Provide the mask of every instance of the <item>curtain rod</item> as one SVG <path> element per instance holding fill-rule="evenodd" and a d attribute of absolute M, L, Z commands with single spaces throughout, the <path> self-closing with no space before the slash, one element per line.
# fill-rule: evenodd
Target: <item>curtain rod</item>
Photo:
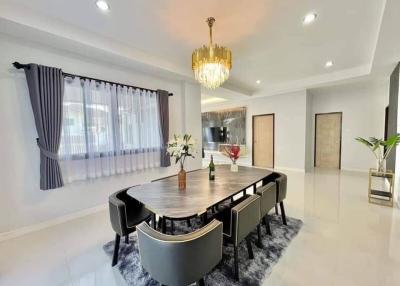
<path fill-rule="evenodd" d="M 85 79 L 92 80 L 100 82 L 103 82 L 111 84 L 119 85 L 133 88 L 134 89 L 139 89 L 153 92 L 157 92 L 158 91 L 146 88 L 139 87 L 131 85 L 123 84 L 115 82 L 99 79 L 89 77 L 80 75 L 67 73 L 63 72 L 63 76 L 66 77 L 70 77 L 74 78 L 77 77 Z M 18 62 L 14 62 L 13 65 L 16 69 L 20 69 L 29 68 L 29 65 L 27 64 L 22 64 Z M 173 96 L 173 93 L 169 93 L 169 96 Z"/>

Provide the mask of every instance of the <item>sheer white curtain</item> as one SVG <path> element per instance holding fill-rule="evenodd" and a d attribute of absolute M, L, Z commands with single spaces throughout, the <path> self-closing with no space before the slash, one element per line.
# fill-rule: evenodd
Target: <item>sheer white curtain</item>
<path fill-rule="evenodd" d="M 157 97 L 155 92 L 146 91 L 89 80 L 85 80 L 75 77 L 74 79 L 66 78 L 63 108 L 63 126 L 61 142 L 59 152 L 64 181 L 69 182 L 131 172 L 160 166 L 161 133 Z"/>

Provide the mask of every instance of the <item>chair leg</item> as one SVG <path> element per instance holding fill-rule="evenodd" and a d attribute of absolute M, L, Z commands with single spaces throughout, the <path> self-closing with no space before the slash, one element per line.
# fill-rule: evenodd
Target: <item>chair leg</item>
<path fill-rule="evenodd" d="M 204 278 L 201 278 L 197 283 L 196 282 L 197 286 L 205 286 L 205 283 Z"/>
<path fill-rule="evenodd" d="M 283 201 L 280 202 L 280 207 L 282 216 L 282 220 L 284 225 L 287 225 L 286 217 L 285 212 Z"/>
<path fill-rule="evenodd" d="M 129 244 L 129 235 L 126 235 L 125 238 L 125 243 L 128 244 Z"/>
<path fill-rule="evenodd" d="M 118 260 L 118 256 L 120 241 L 120 235 L 118 234 L 116 234 L 114 250 L 112 264 L 112 266 L 115 266 L 117 264 Z"/>
<path fill-rule="evenodd" d="M 254 259 L 254 255 L 250 239 L 248 237 L 244 240 L 246 240 L 246 244 L 248 252 L 249 258 L 250 259 Z"/>
<path fill-rule="evenodd" d="M 234 246 L 234 277 L 236 281 L 239 281 L 239 275 L 238 258 L 238 247 L 236 246 Z"/>
<path fill-rule="evenodd" d="M 279 215 L 277 203 L 275 206 L 275 214 L 278 215 Z"/>
<path fill-rule="evenodd" d="M 262 241 L 261 238 L 261 226 L 259 223 L 257 226 L 257 233 L 258 237 L 257 246 L 262 249 L 263 247 Z"/>
<path fill-rule="evenodd" d="M 264 222 L 265 226 L 266 226 L 266 230 L 268 235 L 272 235 L 270 224 L 268 215 L 267 215 L 263 218 Z"/>

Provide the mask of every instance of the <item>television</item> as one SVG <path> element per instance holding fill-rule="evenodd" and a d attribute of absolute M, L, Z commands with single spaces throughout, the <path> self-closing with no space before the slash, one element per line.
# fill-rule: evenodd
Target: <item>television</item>
<path fill-rule="evenodd" d="M 214 143 L 221 143 L 226 142 L 227 138 L 227 127 L 221 127 L 223 126 L 219 127 L 211 127 L 205 128 L 205 133 L 207 142 Z"/>

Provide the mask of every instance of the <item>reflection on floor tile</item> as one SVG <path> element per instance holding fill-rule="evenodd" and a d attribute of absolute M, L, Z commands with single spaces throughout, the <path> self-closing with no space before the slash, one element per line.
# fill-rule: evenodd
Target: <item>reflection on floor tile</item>
<path fill-rule="evenodd" d="M 368 204 L 367 197 L 368 174 L 318 170 L 313 173 L 288 172 L 288 196 L 286 204 L 286 211 L 289 216 L 300 218 L 304 221 L 304 226 L 273 270 L 272 274 L 264 281 L 264 285 L 284 286 L 289 285 L 326 285 L 330 286 L 343 285 L 379 285 L 384 286 L 399 285 L 400 277 L 400 210 Z M 63 286 L 120 286 L 125 284 L 119 272 L 111 267 L 111 263 L 101 247 L 114 237 L 109 221 L 108 213 L 104 211 L 80 219 L 0 243 L 0 286 L 18 285 Z"/>

